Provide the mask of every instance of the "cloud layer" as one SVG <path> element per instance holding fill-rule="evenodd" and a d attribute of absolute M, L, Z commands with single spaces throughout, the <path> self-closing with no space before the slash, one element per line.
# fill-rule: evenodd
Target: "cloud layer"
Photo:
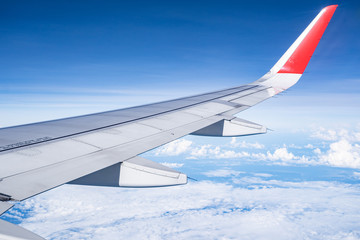
<path fill-rule="evenodd" d="M 70 186 L 64 186 L 19 204 L 10 214 L 24 218 L 19 208 L 23 208 L 27 212 L 32 212 L 21 221 L 23 226 L 49 239 L 270 239 L 360 239 L 360 229 L 358 225 L 360 218 L 360 207 L 358 203 L 360 199 L 360 186 L 352 186 L 345 184 L 325 182 L 287 182 L 263 179 L 258 176 L 250 177 L 241 177 L 236 173 L 230 173 L 236 181 L 244 183 L 244 187 L 236 187 L 226 184 L 202 181 L 178 187 L 151 189 L 125 189 Z"/>
<path fill-rule="evenodd" d="M 321 127 L 313 129 L 307 137 L 312 141 L 302 145 L 297 145 L 290 141 L 296 138 L 294 134 L 288 142 L 271 146 L 256 142 L 238 141 L 237 138 L 232 138 L 227 144 L 217 145 L 209 143 L 205 144 L 199 144 L 187 139 L 180 139 L 163 146 L 154 152 L 156 156 L 182 156 L 187 159 L 241 159 L 245 162 L 257 162 L 269 165 L 323 165 L 336 167 L 355 168 L 360 168 L 360 131 L 343 128 L 337 129 L 328 129 Z"/>
<path fill-rule="evenodd" d="M 201 160 L 201 169 L 194 165 L 196 172 L 214 181 L 191 182 L 185 186 L 151 189 L 128 189 L 73 186 L 66 185 L 20 203 L 4 216 L 14 222 L 19 222 L 25 227 L 49 239 L 270 239 L 360 239 L 360 229 L 358 225 L 360 218 L 360 185 L 335 182 L 307 181 L 296 178 L 297 182 L 276 179 L 276 171 L 245 173 L 241 168 L 231 169 L 232 161 L 221 161 L 223 165 L 209 167 L 212 163 L 212 159 L 235 159 L 241 162 L 247 161 L 255 165 L 263 164 L 276 167 L 306 165 L 322 165 L 338 167 L 360 168 L 360 153 L 357 132 L 323 129 L 333 137 L 312 135 L 313 141 L 305 144 L 297 144 L 290 142 L 272 145 L 231 139 L 218 145 L 207 143 L 200 144 L 188 138 L 176 140 L 148 154 L 161 158 L 166 157 L 166 161 L 160 161 L 165 165 L 176 168 L 186 167 L 191 175 L 192 162 Z M 354 183 L 360 178 L 360 173 L 356 170 L 349 178 Z M 177 158 L 181 157 L 184 161 L 174 162 L 170 157 Z"/>

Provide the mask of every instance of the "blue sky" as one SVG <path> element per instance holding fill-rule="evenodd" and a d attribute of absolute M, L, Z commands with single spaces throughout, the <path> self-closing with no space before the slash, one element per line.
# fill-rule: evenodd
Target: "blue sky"
<path fill-rule="evenodd" d="M 153 189 L 125 189 L 63 186 L 18 204 L 2 218 L 17 223 L 50 239 L 115 239 L 120 237 L 135 239 L 266 239 L 270 238 L 283 239 L 360 239 L 360 210 L 358 205 L 360 193 L 360 56 L 360 3 L 356 1 L 224 1 L 158 1 L 154 2 L 90 1 L 83 2 L 49 1 L 6 1 L 0 11 L 0 50 L 0 127 L 96 112 L 169 99 L 248 83 L 257 79 L 266 73 L 322 8 L 330 4 L 340 4 L 301 80 L 287 92 L 245 111 L 237 116 L 265 125 L 274 130 L 262 135 L 239 138 L 212 138 L 189 136 L 144 154 L 146 158 L 157 161 L 181 171 L 198 180 L 181 187 Z"/>
<path fill-rule="evenodd" d="M 25 1 L 8 1 L 3 6 L 0 19 L 1 23 L 0 89 L 1 115 L 0 126 L 5 126 L 130 106 L 234 86 L 254 81 L 268 71 L 319 11 L 322 7 L 335 2 L 317 1 L 302 1 L 298 3 L 283 1 L 274 2 L 206 1 L 189 2 L 185 1 L 157 2 L 152 3 L 133 1 L 127 3 L 115 1 L 93 1 L 70 3 L 59 1 L 29 3 Z M 351 107 L 358 100 L 359 84 L 359 33 L 360 21 L 359 4 L 355 1 L 342 1 L 302 79 L 291 91 L 290 98 L 301 96 L 303 101 L 322 95 L 321 99 L 311 99 L 325 108 L 331 105 L 342 109 L 344 105 Z M 266 107 L 277 106 L 277 101 L 272 100 Z M 19 117 L 24 111 L 29 118 Z M 285 105 L 289 100 L 278 100 Z M 330 113 L 329 118 L 337 117 Z M 327 100 L 321 102 L 324 96 Z"/>
<path fill-rule="evenodd" d="M 184 1 L 168 3 L 164 2 L 151 3 L 132 1 L 133 3 L 88 1 L 69 4 L 62 1 L 31 3 L 11 1 L 2 8 L 2 25 L 1 50 L 2 84 L 12 86 L 15 82 L 20 85 L 79 87 L 92 87 L 123 88 L 130 85 L 149 86 L 193 86 L 194 80 L 198 87 L 210 82 L 214 87 L 235 84 L 255 79 L 268 70 L 322 7 L 328 5 L 323 1 L 311 1 L 296 4 L 288 1 L 243 3 L 238 1 L 222 3 L 211 1 L 193 3 Z M 359 72 L 348 63 L 358 59 L 359 44 L 356 40 L 359 14 L 354 1 L 342 4 L 317 51 L 308 72 L 326 65 L 339 74 L 326 79 L 332 80 L 339 75 L 340 70 L 346 70 L 348 76 Z M 324 69 L 315 74 L 330 73 Z"/>

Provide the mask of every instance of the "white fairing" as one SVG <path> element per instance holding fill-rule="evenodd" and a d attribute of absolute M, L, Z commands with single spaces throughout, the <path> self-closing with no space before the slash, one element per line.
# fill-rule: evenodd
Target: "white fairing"
<path fill-rule="evenodd" d="M 70 184 L 99 186 L 122 187 L 156 187 L 178 185 L 187 183 L 187 176 L 184 174 L 167 167 L 158 163 L 137 156 L 130 159 L 92 173 L 70 182 Z"/>
<path fill-rule="evenodd" d="M 203 129 L 201 129 L 191 134 L 194 134 L 192 135 L 209 136 L 218 136 L 229 137 L 242 136 L 258 134 L 266 133 L 267 132 L 267 128 L 266 127 L 246 120 L 238 118 L 234 118 L 230 120 L 223 120 L 219 122 L 209 126 Z"/>
<path fill-rule="evenodd" d="M 285 73 L 278 73 L 266 79 L 261 79 L 256 82 L 260 84 L 267 87 L 271 87 L 275 90 L 275 94 L 276 94 L 285 90 L 296 84 L 301 77 L 302 75 L 303 74 Z"/>
<path fill-rule="evenodd" d="M 156 187 L 177 185 L 186 184 L 187 182 L 187 175 L 181 173 L 162 165 L 140 157 L 136 157 L 128 161 L 123 162 L 120 167 L 119 187 Z"/>
<path fill-rule="evenodd" d="M 241 136 L 257 134 L 266 133 L 268 129 L 264 126 L 248 121 L 238 118 L 234 118 L 233 120 L 229 121 L 225 121 L 224 126 L 223 132 L 223 136 Z"/>

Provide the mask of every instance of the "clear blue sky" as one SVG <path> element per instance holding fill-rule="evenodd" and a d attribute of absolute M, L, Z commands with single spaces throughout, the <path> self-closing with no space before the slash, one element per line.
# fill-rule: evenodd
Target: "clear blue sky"
<path fill-rule="evenodd" d="M 359 75 L 360 25 L 360 2 L 354 1 L 170 1 L 4 1 L 0 11 L 0 52 L 0 86 L 68 87 L 107 88 L 115 89 L 129 86 L 141 88 L 164 87 L 188 88 L 193 86 L 198 87 L 199 91 L 236 85 L 257 79 L 270 68 L 320 10 L 324 6 L 336 3 L 340 5 L 305 74 L 312 73 L 310 79 L 316 78 L 316 83 L 333 82 L 340 78 L 352 79 Z M 309 87 L 310 82 L 303 83 L 301 87 Z"/>

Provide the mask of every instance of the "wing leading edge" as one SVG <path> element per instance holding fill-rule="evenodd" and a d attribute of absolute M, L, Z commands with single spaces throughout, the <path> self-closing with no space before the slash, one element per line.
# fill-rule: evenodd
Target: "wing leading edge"
<path fill-rule="evenodd" d="M 20 201 L 63 184 L 67 183 L 109 186 L 121 186 L 142 187 L 186 184 L 186 175 L 137 156 L 142 153 L 189 134 L 208 136 L 240 136 L 244 135 L 266 133 L 266 127 L 232 116 L 293 86 L 301 77 L 317 45 L 336 9 L 337 5 L 331 5 L 321 11 L 273 67 L 270 71 L 258 80 L 250 84 L 209 93 L 142 106 L 70 118 L 0 129 L 0 215 L 12 206 L 12 201 Z M 7 223 L 0 222 L 0 229 L 2 229 Z M 34 236 L 28 239 L 39 239 Z"/>

